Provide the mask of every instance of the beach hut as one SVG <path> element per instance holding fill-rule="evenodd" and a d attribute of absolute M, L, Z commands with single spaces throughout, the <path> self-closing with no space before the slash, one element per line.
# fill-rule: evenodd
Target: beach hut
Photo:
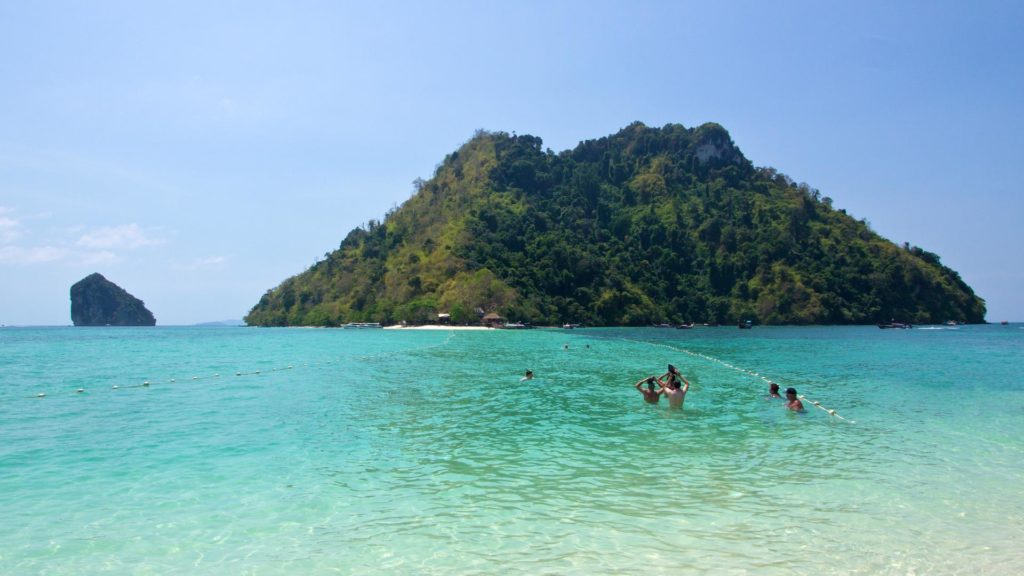
<path fill-rule="evenodd" d="M 448 313 L 437 313 L 437 320 L 438 324 L 445 325 L 449 325 L 451 322 L 451 315 Z"/>
<path fill-rule="evenodd" d="M 482 319 L 484 325 L 494 328 L 498 328 L 504 325 L 505 319 L 495 312 L 491 312 L 484 315 Z"/>

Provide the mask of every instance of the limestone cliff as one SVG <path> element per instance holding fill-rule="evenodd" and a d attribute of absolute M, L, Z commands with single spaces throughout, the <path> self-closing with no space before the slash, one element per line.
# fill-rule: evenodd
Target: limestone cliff
<path fill-rule="evenodd" d="M 72 323 L 77 326 L 152 326 L 156 323 L 154 315 L 145 307 L 144 302 L 133 296 L 98 273 L 94 273 L 72 285 L 70 290 Z"/>

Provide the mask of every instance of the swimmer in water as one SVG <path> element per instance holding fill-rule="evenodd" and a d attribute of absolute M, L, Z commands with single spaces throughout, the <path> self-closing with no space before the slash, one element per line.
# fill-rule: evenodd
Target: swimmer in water
<path fill-rule="evenodd" d="M 520 382 L 531 380 L 533 379 L 534 375 L 532 371 L 533 370 L 526 370 L 525 375 L 525 376 L 520 379 Z"/>
<path fill-rule="evenodd" d="M 658 404 L 661 396 L 664 392 L 663 389 L 655 390 L 655 383 L 656 379 L 654 376 L 650 376 L 639 381 L 635 384 L 635 388 L 644 396 L 644 401 L 650 404 Z M 647 387 L 645 390 L 643 387 L 646 382 Z"/>
<path fill-rule="evenodd" d="M 797 396 L 797 390 L 791 387 L 786 389 L 786 408 L 795 411 L 805 411 L 802 403 Z"/>
<path fill-rule="evenodd" d="M 780 387 L 779 384 L 772 382 L 770 385 L 769 394 L 769 398 L 781 398 L 779 391 Z"/>
<path fill-rule="evenodd" d="M 661 389 L 669 401 L 669 407 L 672 409 L 682 409 L 685 398 L 690 386 L 690 384 L 673 365 L 669 365 L 669 372 L 664 376 L 668 376 L 667 381 L 662 378 L 657 379 Z"/>

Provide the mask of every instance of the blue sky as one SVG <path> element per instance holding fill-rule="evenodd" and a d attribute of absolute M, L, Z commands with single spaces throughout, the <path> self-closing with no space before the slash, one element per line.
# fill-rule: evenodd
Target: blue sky
<path fill-rule="evenodd" d="M 95 270 L 144 300 L 162 325 L 241 318 L 264 292 L 336 248 L 348 231 L 409 198 L 414 178 L 429 178 L 438 163 L 480 128 L 534 134 L 556 152 L 616 131 L 637 119 L 649 125 L 721 123 L 754 165 L 771 166 L 814 187 L 885 237 L 936 252 L 987 301 L 990 321 L 1024 320 L 1024 233 L 1020 170 L 1024 129 L 1024 2 L 527 2 L 370 3 L 320 2 L 35 2 L 0 3 L 0 324 L 69 325 L 69 285 Z"/>

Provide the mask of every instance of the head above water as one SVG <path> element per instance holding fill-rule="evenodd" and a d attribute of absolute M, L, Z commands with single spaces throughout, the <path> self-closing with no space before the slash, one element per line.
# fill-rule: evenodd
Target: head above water
<path fill-rule="evenodd" d="M 787 397 L 789 395 L 796 396 L 797 392 L 795 388 L 789 387 L 791 388 L 787 388 L 786 393 Z"/>
<path fill-rule="evenodd" d="M 647 385 L 648 389 L 653 392 L 655 389 L 655 384 L 653 381 L 649 380 L 648 379 Z"/>
<path fill-rule="evenodd" d="M 677 368 L 673 365 L 668 363 L 667 368 L 667 369 L 669 373 L 674 375 L 679 374 L 679 372 Z"/>
<path fill-rule="evenodd" d="M 770 393 L 774 394 L 778 394 L 780 388 L 779 384 L 775 383 L 771 383 L 770 386 Z"/>

